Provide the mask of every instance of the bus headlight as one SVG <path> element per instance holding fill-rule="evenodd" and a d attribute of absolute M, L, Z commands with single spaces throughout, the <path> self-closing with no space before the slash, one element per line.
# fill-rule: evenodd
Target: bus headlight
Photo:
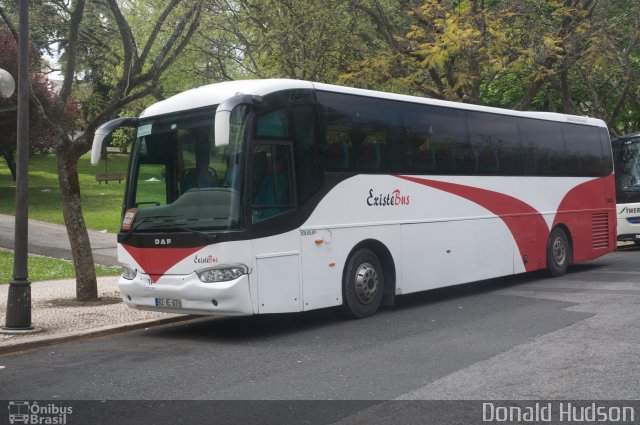
<path fill-rule="evenodd" d="M 121 264 L 122 272 L 122 276 L 123 278 L 129 280 L 133 280 L 136 276 L 138 271 L 134 268 L 124 265 Z"/>
<path fill-rule="evenodd" d="M 248 270 L 246 266 L 238 264 L 239 265 L 229 265 L 199 270 L 196 273 L 201 281 L 206 283 L 230 281 L 236 279 L 245 274 L 247 274 Z"/>

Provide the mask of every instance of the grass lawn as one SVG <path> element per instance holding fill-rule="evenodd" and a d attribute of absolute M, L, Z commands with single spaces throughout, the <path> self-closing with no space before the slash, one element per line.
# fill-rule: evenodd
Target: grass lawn
<path fill-rule="evenodd" d="M 84 218 L 89 229 L 117 232 L 119 230 L 121 207 L 124 193 L 125 183 L 112 182 L 99 184 L 95 179 L 95 174 L 106 171 L 103 159 L 98 166 L 90 166 L 89 154 L 82 156 L 78 163 L 78 171 L 80 182 Z M 60 224 L 64 224 L 57 178 L 56 158 L 54 154 L 44 154 L 31 157 L 29 163 L 29 218 Z M 0 213 L 13 215 L 15 211 L 15 184 L 11 178 L 11 174 L 4 160 L 0 160 Z M 108 172 L 126 172 L 129 156 L 121 154 L 109 154 L 108 161 Z"/>
<path fill-rule="evenodd" d="M 28 277 L 30 281 L 38 281 L 74 278 L 75 276 L 73 265 L 70 261 L 40 256 L 29 256 L 28 261 Z M 0 284 L 6 284 L 12 279 L 13 267 L 13 251 L 0 250 Z M 96 265 L 96 272 L 97 276 L 113 276 L 121 274 L 121 267 L 109 267 L 100 265 Z"/>

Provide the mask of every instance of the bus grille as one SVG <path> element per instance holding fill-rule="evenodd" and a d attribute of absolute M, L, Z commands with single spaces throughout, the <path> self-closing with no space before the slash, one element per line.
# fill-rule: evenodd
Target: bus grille
<path fill-rule="evenodd" d="M 594 249 L 609 248 L 609 224 L 608 213 L 594 213 L 592 217 L 592 243 Z"/>

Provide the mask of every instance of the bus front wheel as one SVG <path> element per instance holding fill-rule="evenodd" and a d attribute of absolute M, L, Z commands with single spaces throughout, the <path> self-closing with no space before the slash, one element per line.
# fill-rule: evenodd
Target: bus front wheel
<path fill-rule="evenodd" d="M 571 260 L 572 252 L 568 237 L 565 231 L 560 227 L 555 227 L 552 231 L 548 239 L 546 253 L 547 269 L 547 273 L 552 276 L 560 276 L 566 273 Z"/>
<path fill-rule="evenodd" d="M 352 254 L 348 261 L 343 280 L 343 292 L 344 306 L 348 315 L 354 318 L 363 318 L 371 316 L 375 314 L 381 304 L 383 297 L 384 279 L 382 267 L 378 258 L 374 252 L 368 249 L 361 249 Z"/>

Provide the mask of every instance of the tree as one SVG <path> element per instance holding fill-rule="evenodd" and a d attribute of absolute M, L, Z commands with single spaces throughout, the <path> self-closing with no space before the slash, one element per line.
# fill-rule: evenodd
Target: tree
<path fill-rule="evenodd" d="M 66 131 L 71 132 L 76 128 L 78 115 L 76 106 L 74 102 L 69 102 L 63 113 L 63 117 L 56 117 L 56 112 L 53 107 L 54 92 L 41 72 L 42 62 L 35 49 L 30 48 L 30 67 L 33 71 L 31 79 L 31 89 L 49 115 L 62 122 Z M 17 122 L 16 112 L 14 108 L 17 103 L 17 92 L 8 99 L 0 99 L 0 109 L 5 109 L 0 115 L 0 133 L 4 136 L 0 140 L 0 154 L 6 162 L 15 182 L 16 172 L 15 156 L 16 152 Z M 42 119 L 38 113 L 36 103 L 32 100 L 30 104 L 29 147 L 31 153 L 49 150 L 53 147 L 56 136 L 55 131 L 47 121 Z M 6 70 L 13 75 L 17 75 L 17 46 L 12 34 L 7 29 L 0 29 L 0 67 Z"/>
<path fill-rule="evenodd" d="M 206 5 L 208 12 L 205 17 L 205 21 L 190 48 L 191 56 L 184 56 L 190 59 L 191 73 L 210 81 L 250 78 L 291 78 L 334 83 L 354 60 L 360 60 L 373 53 L 371 46 L 362 40 L 376 38 L 375 27 L 367 18 L 363 11 L 354 6 L 355 2 L 335 0 L 320 2 L 311 2 L 304 0 L 209 0 Z M 185 72 L 190 72 L 186 65 Z"/>
<path fill-rule="evenodd" d="M 582 43 L 579 47 L 575 63 L 567 72 L 567 80 L 571 83 L 569 96 L 575 103 L 575 109 L 581 113 L 603 117 L 613 134 L 623 134 L 638 130 L 640 126 L 640 68 L 640 3 L 632 0 L 600 0 L 598 7 L 594 11 L 593 24 L 590 30 L 590 43 Z"/>
<path fill-rule="evenodd" d="M 639 28 L 640 3 L 633 0 L 548 0 L 537 2 L 525 0 L 467 0 L 425 0 L 421 2 L 398 0 L 396 8 L 409 18 L 408 23 L 392 22 L 378 0 L 366 0 L 360 7 L 367 10 L 373 22 L 382 28 L 380 40 L 387 40 L 378 53 L 352 65 L 349 71 L 341 76 L 344 82 L 354 85 L 429 96 L 437 98 L 519 109 L 530 109 L 596 116 L 605 120 L 613 134 L 640 126 L 640 81 Z"/>
<path fill-rule="evenodd" d="M 78 159 L 90 149 L 94 133 L 98 126 L 117 115 L 125 106 L 160 91 L 160 77 L 182 52 L 199 25 L 203 1 L 192 1 L 172 0 L 168 2 L 138 1 L 127 2 L 127 8 L 121 8 L 117 0 L 107 0 L 100 2 L 51 0 L 43 2 L 57 11 L 56 15 L 48 17 L 58 23 L 51 25 L 52 31 L 46 34 L 50 46 L 55 39 L 63 53 L 60 60 L 63 74 L 62 88 L 54 100 L 54 112 L 60 115 L 71 101 L 73 93 L 81 82 L 80 75 L 85 71 L 94 70 L 100 80 L 108 89 L 95 99 L 97 106 L 90 111 L 85 111 L 84 133 L 73 140 L 59 122 L 42 107 L 38 108 L 40 114 L 55 130 L 57 137 L 55 146 L 64 220 L 69 236 L 77 282 L 76 295 L 80 301 L 89 301 L 97 299 L 97 284 L 93 259 L 85 223 L 82 215 L 81 198 L 77 167 Z M 151 32 L 137 36 L 127 18 L 136 15 L 145 17 L 151 24 Z M 0 7 L 1 14 L 8 26 L 14 28 L 9 14 Z"/>

